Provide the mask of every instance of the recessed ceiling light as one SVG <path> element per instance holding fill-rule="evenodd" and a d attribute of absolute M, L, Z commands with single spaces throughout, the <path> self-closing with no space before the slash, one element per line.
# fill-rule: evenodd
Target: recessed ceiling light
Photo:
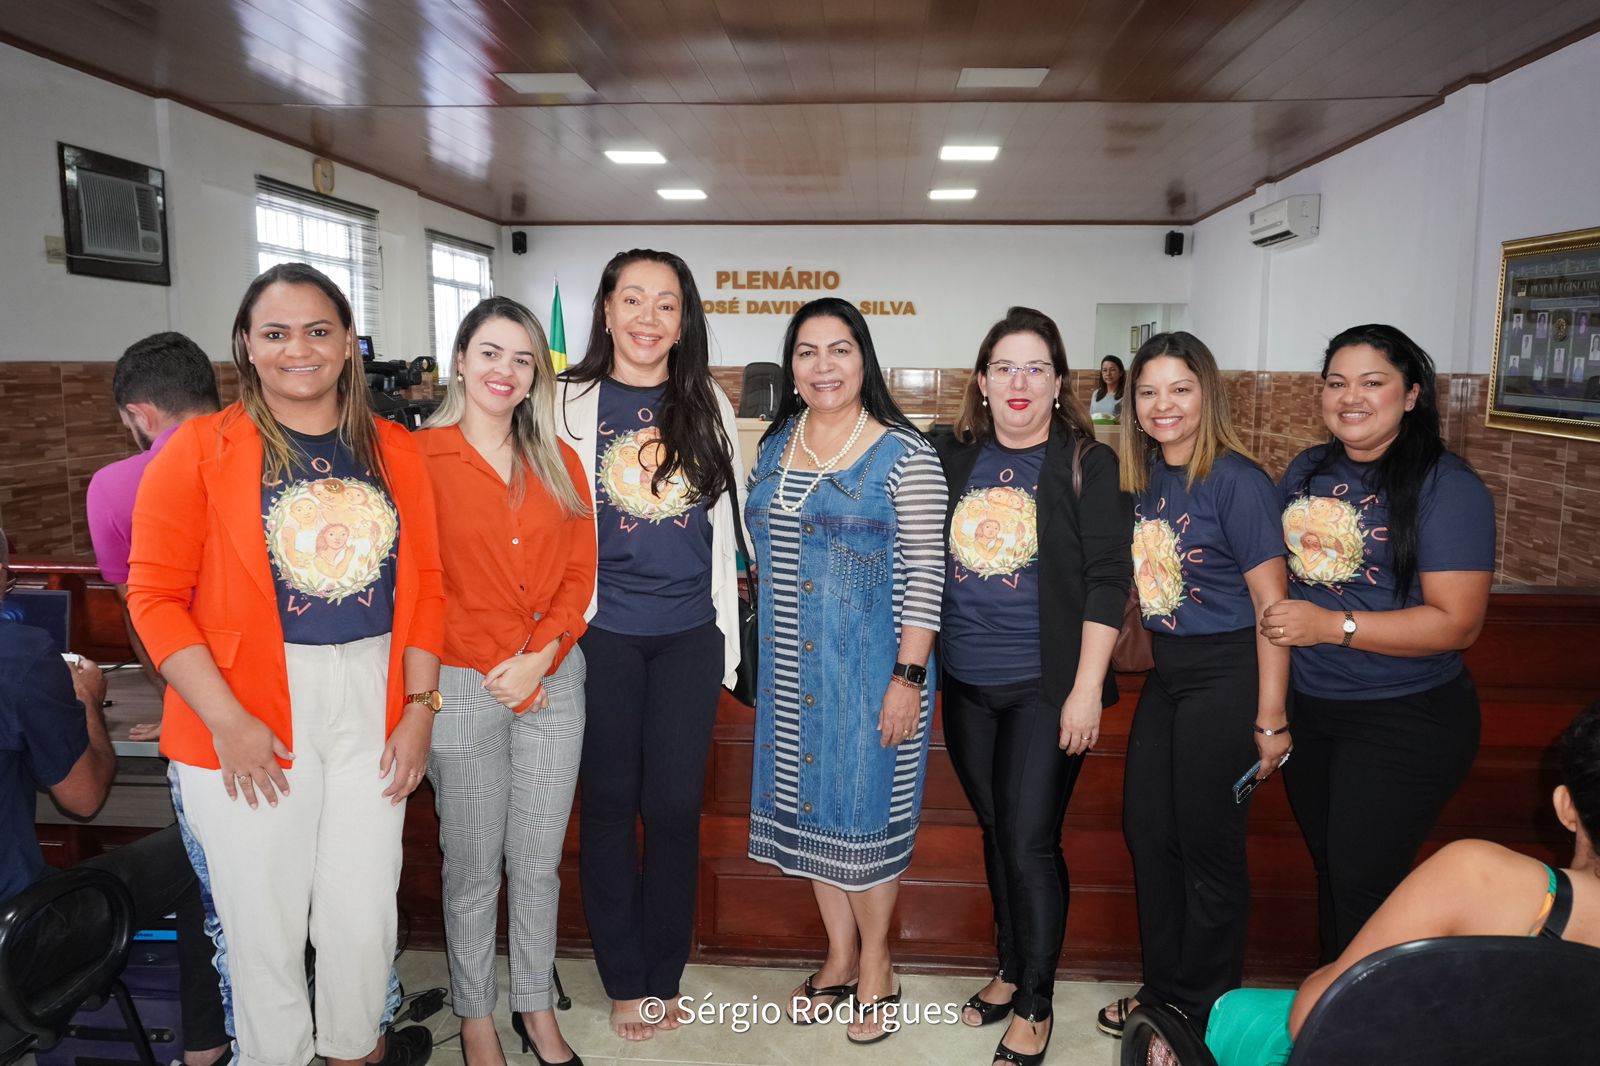
<path fill-rule="evenodd" d="M 992 161 L 998 156 L 999 146 L 972 146 L 946 145 L 941 148 L 940 158 L 944 161 Z"/>
<path fill-rule="evenodd" d="M 1031 88 L 1039 86 L 1049 72 L 1049 68 L 997 68 L 962 68 L 958 77 L 957 88 Z"/>
<path fill-rule="evenodd" d="M 495 77 L 519 94 L 541 94 L 574 96 L 595 95 L 595 90 L 577 73 L 496 73 Z"/>
<path fill-rule="evenodd" d="M 626 165 L 658 165 L 663 164 L 667 161 L 662 154 L 653 150 L 608 150 L 604 153 L 608 159 L 614 163 Z"/>
<path fill-rule="evenodd" d="M 972 188 L 931 189 L 928 195 L 930 200 L 970 200 L 975 198 L 977 190 Z"/>
<path fill-rule="evenodd" d="M 668 200 L 706 200 L 706 194 L 703 190 L 696 188 L 662 188 L 657 190 L 659 197 Z"/>

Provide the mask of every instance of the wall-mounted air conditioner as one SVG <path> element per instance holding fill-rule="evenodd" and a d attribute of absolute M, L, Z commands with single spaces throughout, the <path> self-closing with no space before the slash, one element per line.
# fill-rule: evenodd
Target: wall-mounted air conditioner
<path fill-rule="evenodd" d="M 1249 233 L 1252 243 L 1259 247 L 1277 246 L 1306 241 L 1319 234 L 1320 196 L 1315 194 L 1291 196 L 1251 212 L 1249 218 Z"/>
<path fill-rule="evenodd" d="M 159 284 L 170 284 L 163 170 L 64 144 L 58 144 L 68 272 Z"/>

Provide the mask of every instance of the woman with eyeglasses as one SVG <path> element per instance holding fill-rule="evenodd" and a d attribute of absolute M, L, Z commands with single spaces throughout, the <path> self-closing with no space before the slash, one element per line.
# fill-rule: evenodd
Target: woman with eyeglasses
<path fill-rule="evenodd" d="M 1130 585 L 1131 499 L 1120 490 L 1116 454 L 1094 443 L 1092 425 L 1071 387 L 1062 339 L 1054 320 L 1031 308 L 1015 307 L 990 329 L 980 346 L 951 445 L 940 452 L 952 500 L 946 523 L 946 569 L 940 639 L 945 743 L 982 830 L 985 864 L 994 912 L 998 961 L 996 976 L 963 1007 L 963 1023 L 980 1027 L 1014 1015 L 994 1059 L 1025 1066 L 1041 1063 L 1051 1035 L 1052 992 L 1068 909 L 1069 881 L 1061 846 L 1063 815 L 1085 757 L 1097 740 L 1101 711 L 1118 699 L 1109 665 Z"/>
<path fill-rule="evenodd" d="M 1201 1031 L 1214 1000 L 1241 982 L 1251 889 L 1246 858 L 1247 801 L 1234 788 L 1252 770 L 1259 781 L 1274 772 L 1291 749 L 1287 715 L 1288 655 L 1255 630 L 1262 611 L 1285 596 L 1287 581 L 1277 491 L 1237 438 L 1220 372 L 1211 351 L 1192 333 L 1156 334 L 1139 349 L 1128 372 L 1136 419 L 1122 437 L 1122 487 L 1135 496 L 1134 577 L 1146 629 L 1152 633 L 1153 667 L 1145 681 L 1128 736 L 1124 796 L 1124 833 L 1134 863 L 1144 983 L 1132 1000 L 1123 998 L 1099 1011 L 1098 1028 L 1119 1038 L 1128 1013 L 1137 1002 L 1162 1002 L 1180 1009 Z"/>

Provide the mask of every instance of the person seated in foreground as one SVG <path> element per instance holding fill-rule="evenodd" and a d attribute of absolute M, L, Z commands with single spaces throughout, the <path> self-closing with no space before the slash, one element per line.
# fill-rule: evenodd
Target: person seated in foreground
<path fill-rule="evenodd" d="M 1600 947 L 1600 861 L 1594 842 L 1600 835 L 1600 704 L 1599 700 L 1578 714 L 1560 741 L 1562 780 L 1551 797 L 1558 820 L 1575 836 L 1574 856 L 1569 867 L 1556 870 L 1533 858 L 1488 841 L 1472 839 L 1450 843 L 1416 868 L 1393 892 L 1335 961 L 1313 972 L 1297 990 L 1239 989 L 1220 997 L 1211 1015 L 1205 1041 L 1220 1066 L 1277 1066 L 1287 1061 L 1293 1042 L 1317 1002 L 1338 977 L 1362 959 L 1388 947 L 1421 939 L 1449 936 L 1543 936 Z"/>

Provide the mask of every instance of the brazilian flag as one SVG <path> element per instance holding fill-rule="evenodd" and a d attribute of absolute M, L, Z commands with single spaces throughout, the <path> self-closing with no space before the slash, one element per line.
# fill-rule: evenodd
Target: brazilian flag
<path fill-rule="evenodd" d="M 566 369 L 568 365 L 567 349 L 559 284 L 557 279 L 555 286 L 552 311 L 550 316 L 549 341 L 551 360 L 554 368 L 558 373 Z"/>

